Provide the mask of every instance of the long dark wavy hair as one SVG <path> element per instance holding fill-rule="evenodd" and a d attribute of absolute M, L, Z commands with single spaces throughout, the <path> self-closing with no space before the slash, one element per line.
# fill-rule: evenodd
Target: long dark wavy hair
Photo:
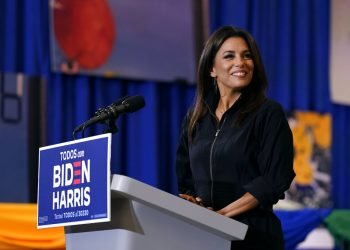
<path fill-rule="evenodd" d="M 213 83 L 213 78 L 210 76 L 214 63 L 215 56 L 222 45 L 228 38 L 235 37 L 239 37 L 245 40 L 251 53 L 252 58 L 254 65 L 253 77 L 250 83 L 242 92 L 241 98 L 242 104 L 240 107 L 235 123 L 239 125 L 248 114 L 256 110 L 266 98 L 265 93 L 268 84 L 264 67 L 258 47 L 254 39 L 250 33 L 240 28 L 229 26 L 223 26 L 214 32 L 207 41 L 200 57 L 197 75 L 197 91 L 194 106 L 191 113 L 189 122 L 188 133 L 190 140 L 192 139 L 193 133 L 198 120 L 205 115 L 208 111 L 204 101 L 204 99 L 211 91 L 218 92 L 217 87 Z"/>

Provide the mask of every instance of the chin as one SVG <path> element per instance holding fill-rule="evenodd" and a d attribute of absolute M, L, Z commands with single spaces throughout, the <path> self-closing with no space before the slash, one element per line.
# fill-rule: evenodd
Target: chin
<path fill-rule="evenodd" d="M 249 85 L 249 83 L 239 83 L 241 84 L 236 84 L 231 87 L 235 90 L 242 90 L 248 87 Z"/>

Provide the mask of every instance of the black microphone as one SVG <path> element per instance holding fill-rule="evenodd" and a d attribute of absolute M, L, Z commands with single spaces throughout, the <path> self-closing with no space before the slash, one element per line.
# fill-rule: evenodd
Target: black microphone
<path fill-rule="evenodd" d="M 80 131 L 92 125 L 97 123 L 102 122 L 108 119 L 115 119 L 120 115 L 126 113 L 131 113 L 136 111 L 144 107 L 145 106 L 145 102 L 143 97 L 139 95 L 134 96 L 130 97 L 125 97 L 113 103 L 105 108 L 100 109 L 95 112 L 95 116 L 90 119 L 77 127 L 74 131 L 73 133 L 79 132 Z"/>

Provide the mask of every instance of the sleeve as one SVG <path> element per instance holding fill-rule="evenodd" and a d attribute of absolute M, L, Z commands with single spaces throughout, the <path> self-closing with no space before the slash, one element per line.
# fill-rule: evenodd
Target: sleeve
<path fill-rule="evenodd" d="M 182 126 L 180 138 L 177 149 L 176 154 L 176 170 L 178 189 L 179 193 L 187 194 L 195 196 L 195 193 L 190 165 L 188 138 L 188 126 L 190 117 L 189 113 L 188 113 L 182 123 Z"/>
<path fill-rule="evenodd" d="M 273 106 L 258 118 L 257 127 L 257 137 L 259 141 L 259 147 L 257 155 L 257 162 L 260 174 L 259 176 L 245 186 L 245 190 L 253 195 L 259 202 L 261 207 L 270 207 L 284 197 L 284 193 L 289 187 L 295 175 L 293 168 L 293 160 L 294 156 L 293 149 L 293 136 L 283 110 L 281 106 L 278 104 Z"/>

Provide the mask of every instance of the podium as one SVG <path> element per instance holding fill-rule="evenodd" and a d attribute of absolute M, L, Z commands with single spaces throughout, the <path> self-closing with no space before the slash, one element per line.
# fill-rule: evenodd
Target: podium
<path fill-rule="evenodd" d="M 131 178 L 120 175 L 113 175 L 111 186 L 111 221 L 100 223 L 69 226 L 65 226 L 66 248 L 68 250 L 161 250 L 180 250 L 230 249 L 231 241 L 240 240 L 244 239 L 248 227 L 244 224 L 216 213 L 207 209 L 192 203 Z"/>

